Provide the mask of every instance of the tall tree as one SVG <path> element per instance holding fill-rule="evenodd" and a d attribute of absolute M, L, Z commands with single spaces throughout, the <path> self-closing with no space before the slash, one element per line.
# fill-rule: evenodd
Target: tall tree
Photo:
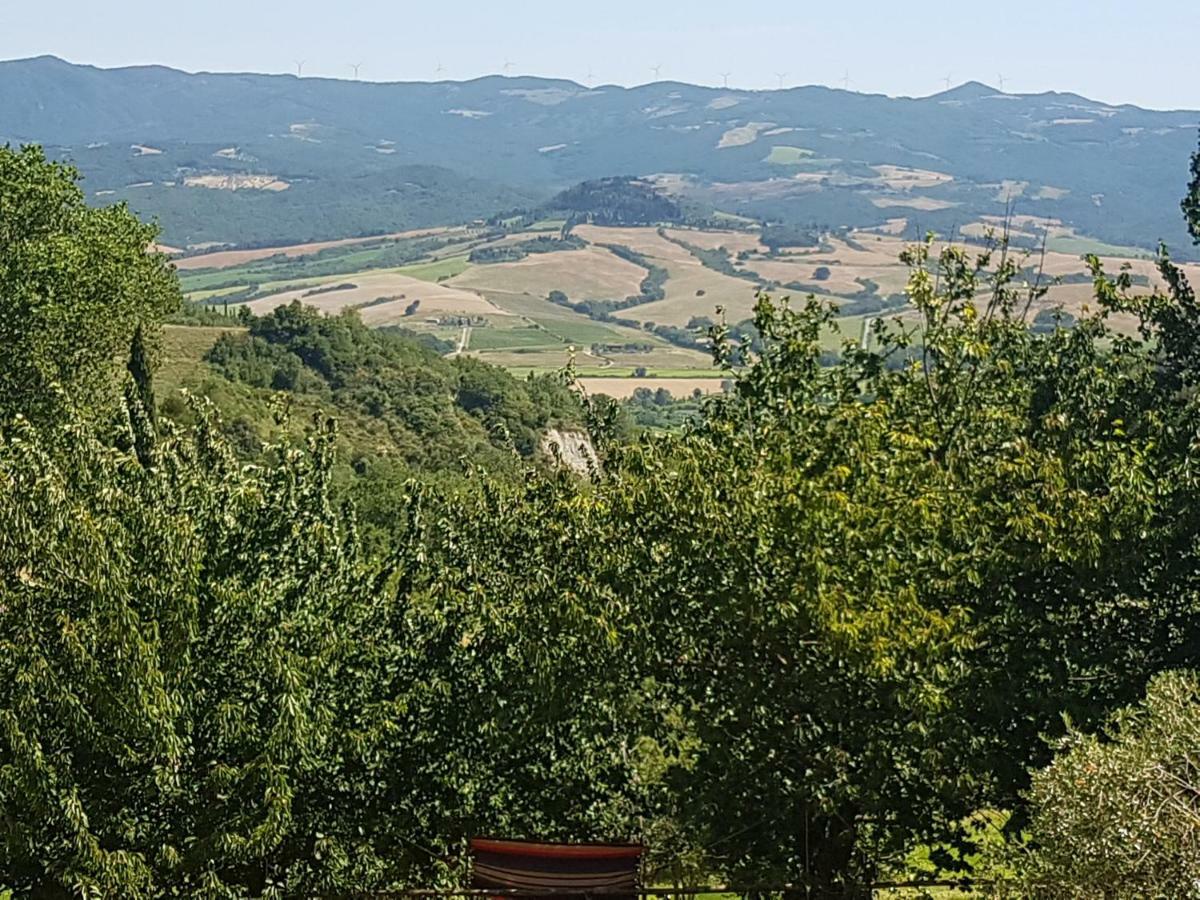
<path fill-rule="evenodd" d="M 1191 167 L 1191 179 L 1188 192 L 1182 204 L 1184 215 L 1188 224 L 1189 230 L 1196 243 L 1200 245 L 1200 150 L 1192 156 Z"/>
<path fill-rule="evenodd" d="M 65 402 L 97 416 L 110 412 L 119 401 L 125 359 L 138 324 L 150 328 L 181 301 L 178 284 L 166 259 L 152 250 L 157 228 L 139 221 L 123 204 L 104 208 L 88 207 L 73 169 L 47 160 L 40 147 L 28 146 L 20 149 L 0 148 L 0 340 L 5 348 L 5 364 L 0 367 L 0 417 L 7 419 L 18 412 L 35 419 L 54 414 Z"/>
<path fill-rule="evenodd" d="M 157 418 L 150 359 L 145 340 L 143 324 L 139 323 L 136 328 L 131 343 L 127 368 L 131 381 L 127 395 L 128 405 L 130 409 L 134 433 L 134 445 L 139 459 L 145 466 L 153 463 L 153 450 L 157 435 Z"/>

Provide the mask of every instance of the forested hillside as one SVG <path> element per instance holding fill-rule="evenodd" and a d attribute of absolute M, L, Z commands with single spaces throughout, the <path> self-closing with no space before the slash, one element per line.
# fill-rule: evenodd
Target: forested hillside
<path fill-rule="evenodd" d="M 807 226 L 873 226 L 907 216 L 913 239 L 930 228 L 946 233 L 981 216 L 1004 215 L 1011 203 L 1020 215 L 1054 219 L 1095 240 L 1152 250 L 1160 238 L 1183 250 L 1186 240 L 1174 212 L 1200 112 L 1159 112 L 1061 93 L 1015 96 L 975 82 L 927 98 L 895 98 L 808 86 L 776 91 L 740 91 L 666 82 L 627 88 L 610 85 L 589 88 L 566 80 L 492 77 L 466 82 L 379 84 L 318 78 L 181 72 L 159 67 L 102 70 L 46 57 L 0 63 L 0 140 L 43 143 L 81 168 L 91 197 L 127 199 L 137 213 L 160 218 L 165 243 L 182 249 L 214 243 L 281 244 L 459 222 L 541 202 L 579 182 L 618 176 L 667 176 L 661 183 L 673 199 L 702 215 L 720 212 Z"/>
<path fill-rule="evenodd" d="M 323 398 L 338 408 L 380 421 L 389 430 L 399 456 L 431 466 L 450 464 L 461 458 L 477 460 L 486 447 L 506 448 L 527 458 L 535 454 L 542 434 L 548 425 L 578 424 L 582 418 L 573 394 L 562 384 L 547 376 L 521 382 L 502 370 L 469 358 L 448 361 L 399 329 L 368 330 L 352 313 L 330 318 L 296 302 L 261 318 L 251 318 L 246 334 L 221 334 L 205 360 L 229 380 L 258 388 Z"/>
<path fill-rule="evenodd" d="M 0 884 L 25 897 L 313 897 L 465 883 L 465 839 L 481 833 L 540 839 L 645 841 L 652 883 L 732 883 L 742 893 L 865 899 L 881 879 L 1000 879 L 1013 896 L 1197 897 L 1195 834 L 1197 692 L 1200 644 L 1200 505 L 1196 501 L 1200 304 L 1165 250 L 1157 262 L 1168 288 L 1149 293 L 1091 259 L 1095 300 L 1083 318 L 1032 328 L 1037 293 L 1007 248 L 916 243 L 903 255 L 918 328 L 874 321 L 869 339 L 827 350 L 834 310 L 819 300 L 760 295 L 747 343 L 715 321 L 711 347 L 734 389 L 705 401 L 690 425 L 670 433 L 623 437 L 611 402 L 584 405 L 598 460 L 585 474 L 529 459 L 535 433 L 573 407 L 552 382 L 521 383 L 473 362 L 440 359 L 409 338 L 289 306 L 215 337 L 206 365 L 237 390 L 280 391 L 279 407 L 316 399 L 430 445 L 477 436 L 526 454 L 516 473 L 475 468 L 452 480 L 397 479 L 375 486 L 369 517 L 336 486 L 337 424 L 322 414 L 301 435 L 282 424 L 248 463 L 204 398 L 191 398 L 186 423 L 165 416 L 152 391 L 163 320 L 180 303 L 175 275 L 151 246 L 156 234 L 124 208 L 92 209 L 66 170 L 31 149 L 0 151 L 0 330 L 10 352 L 0 368 Z M 1184 216 L 1200 242 L 1200 157 Z M 1112 741 L 1086 737 L 1111 722 Z"/>

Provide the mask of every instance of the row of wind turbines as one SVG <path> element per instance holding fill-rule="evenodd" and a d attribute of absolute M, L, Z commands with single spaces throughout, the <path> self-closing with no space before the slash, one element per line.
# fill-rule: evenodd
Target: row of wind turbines
<path fill-rule="evenodd" d="M 365 62 L 347 64 L 348 69 L 352 72 L 353 79 L 358 81 Z M 844 90 L 849 90 L 852 82 L 850 70 L 848 68 L 839 82 Z M 663 65 L 657 64 L 649 67 L 649 71 L 653 73 L 655 82 L 661 81 Z M 777 71 L 778 89 L 783 91 L 789 73 Z M 516 64 L 506 58 L 501 68 L 503 74 L 510 75 Z M 306 60 L 295 60 L 297 78 L 303 78 Z M 735 74 L 731 72 L 720 72 L 724 89 L 730 89 L 729 79 Z M 439 61 L 433 73 L 441 80 L 448 69 Z M 590 87 L 596 80 L 594 72 L 590 67 L 584 82 Z M 1006 78 L 1002 73 L 997 76 L 999 89 L 1002 94 L 1005 90 Z M 943 80 L 947 91 L 951 89 L 953 82 L 953 74 L 947 74 Z"/>

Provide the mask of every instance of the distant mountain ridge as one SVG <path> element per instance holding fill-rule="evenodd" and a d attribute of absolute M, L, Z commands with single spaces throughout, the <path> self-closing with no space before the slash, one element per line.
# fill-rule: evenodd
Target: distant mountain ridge
<path fill-rule="evenodd" d="M 675 174 L 674 189 L 692 201 L 731 213 L 790 222 L 867 225 L 903 215 L 913 227 L 950 228 L 1015 207 L 1017 213 L 1061 220 L 1081 233 L 1115 244 L 1150 245 L 1161 237 L 1181 251 L 1188 245 L 1177 213 L 1189 153 L 1195 148 L 1200 111 L 1153 111 L 1107 104 L 1071 94 L 1009 95 L 975 81 L 927 98 L 894 98 L 815 87 L 770 91 L 737 91 L 667 82 L 636 87 L 584 87 L 568 80 L 491 76 L 467 82 L 379 83 L 278 75 L 187 73 L 160 66 L 102 69 L 42 57 L 0 63 L 0 141 L 43 143 L 52 155 L 69 158 L 83 171 L 89 192 L 128 200 L 141 212 L 160 215 L 169 244 L 249 243 L 326 238 L 436 224 L 539 202 L 579 181 L 617 175 Z"/>

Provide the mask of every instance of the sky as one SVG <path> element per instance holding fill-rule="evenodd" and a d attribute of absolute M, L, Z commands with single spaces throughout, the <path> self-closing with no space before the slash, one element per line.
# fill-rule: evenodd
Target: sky
<path fill-rule="evenodd" d="M 971 79 L 1014 92 L 1073 91 L 1097 100 L 1163 109 L 1200 109 L 1200 0 L 1001 0 L 997 3 L 895 0 L 753 0 L 672 0 L 555 0 L 412 2 L 408 0 L 209 0 L 178 5 L 157 0 L 58 0 L 50 7 L 12 1 L 0 4 L 0 60 L 50 54 L 75 62 L 106 66 L 163 64 L 190 71 L 296 72 L 301 61 L 303 76 L 354 77 L 382 81 L 467 79 L 491 73 L 524 74 L 629 85 L 662 79 L 749 89 L 821 84 L 902 96 L 925 96 Z"/>

